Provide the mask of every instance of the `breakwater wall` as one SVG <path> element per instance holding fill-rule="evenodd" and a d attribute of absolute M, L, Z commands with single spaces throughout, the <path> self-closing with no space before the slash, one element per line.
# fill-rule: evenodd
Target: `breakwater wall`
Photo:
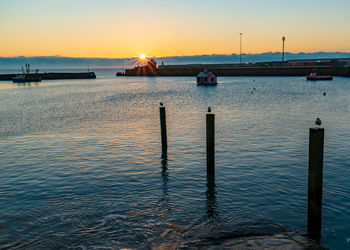
<path fill-rule="evenodd" d="M 160 66 L 157 68 L 146 66 L 137 67 L 125 70 L 125 76 L 194 76 L 206 69 L 218 76 L 305 76 L 311 73 L 316 73 L 319 75 L 346 76 L 350 76 L 350 67 L 346 66 L 283 66 L 263 67 L 241 66 L 243 67 L 236 66 L 214 65 L 206 65 L 172 65 Z"/>
<path fill-rule="evenodd" d="M 30 74 L 37 77 L 39 77 L 43 80 L 52 80 L 71 79 L 95 79 L 96 77 L 95 73 L 93 72 L 70 73 L 58 73 L 51 72 L 47 73 L 36 73 Z M 13 80 L 11 79 L 17 75 L 18 74 L 0 74 L 0 80 L 5 81 Z"/>

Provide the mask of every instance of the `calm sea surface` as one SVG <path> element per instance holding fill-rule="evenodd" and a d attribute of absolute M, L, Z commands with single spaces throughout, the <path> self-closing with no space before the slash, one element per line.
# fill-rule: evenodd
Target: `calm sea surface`
<path fill-rule="evenodd" d="M 11 82 L 0 82 L 0 248 L 122 248 L 142 248 L 178 246 L 200 246 L 206 240 L 254 234 L 266 234 L 287 230 L 306 231 L 308 154 L 308 131 L 319 116 L 325 129 L 324 196 L 322 244 L 333 249 L 345 249 L 350 247 L 350 78 L 335 77 L 333 81 L 307 82 L 304 77 L 221 77 L 217 87 L 196 86 L 194 77 L 177 77 L 159 78 L 145 77 L 115 78 L 116 69 L 98 69 L 96 80 L 78 80 L 44 81 L 38 84 L 16 85 Z M 206 179 L 205 113 L 209 105 L 216 116 L 216 181 Z M 166 156 L 161 153 L 159 118 L 159 101 L 166 104 L 169 148 Z"/>

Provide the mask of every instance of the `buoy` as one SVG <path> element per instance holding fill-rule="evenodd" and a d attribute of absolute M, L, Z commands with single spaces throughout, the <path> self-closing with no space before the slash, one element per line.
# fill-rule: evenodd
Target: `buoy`
<path fill-rule="evenodd" d="M 324 97 L 326 94 L 326 92 L 323 92 Z"/>

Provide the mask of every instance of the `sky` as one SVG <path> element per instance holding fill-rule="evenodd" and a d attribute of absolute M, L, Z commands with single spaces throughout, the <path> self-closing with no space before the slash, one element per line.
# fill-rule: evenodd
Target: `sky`
<path fill-rule="evenodd" d="M 134 57 L 143 54 L 156 57 L 213 54 L 238 54 L 240 50 L 240 33 L 242 33 L 242 53 L 278 52 L 282 50 L 282 36 L 286 37 L 285 50 L 289 52 L 350 52 L 350 0 L 344 0 L 239 0 L 122 0 L 0 0 L 0 57 L 29 56 L 58 56 L 81 57 L 118 58 Z"/>

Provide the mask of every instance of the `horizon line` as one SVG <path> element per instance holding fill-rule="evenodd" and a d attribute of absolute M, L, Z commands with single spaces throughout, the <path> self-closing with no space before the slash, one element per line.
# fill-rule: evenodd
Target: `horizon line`
<path fill-rule="evenodd" d="M 81 59 L 105 59 L 109 60 L 122 59 L 128 59 L 137 58 L 140 56 L 124 57 L 76 57 L 72 56 L 56 55 L 40 56 L 42 55 L 34 56 L 28 56 L 20 55 L 18 56 L 0 56 L 0 58 L 14 59 L 15 58 L 60 58 Z M 168 58 L 183 57 L 216 56 L 239 56 L 241 55 L 236 53 L 228 54 L 217 54 L 213 53 L 215 54 L 204 54 L 182 55 L 176 55 L 170 56 L 172 55 L 164 56 L 147 56 L 147 58 Z M 350 51 L 341 51 L 331 52 L 327 51 L 309 52 L 305 52 L 301 51 L 299 52 L 284 52 L 284 54 L 319 54 L 323 53 L 330 54 L 337 54 L 339 53 L 350 54 Z M 242 55 L 254 55 L 275 54 L 282 54 L 282 52 L 276 52 L 268 51 L 270 52 L 252 53 L 242 53 Z"/>

